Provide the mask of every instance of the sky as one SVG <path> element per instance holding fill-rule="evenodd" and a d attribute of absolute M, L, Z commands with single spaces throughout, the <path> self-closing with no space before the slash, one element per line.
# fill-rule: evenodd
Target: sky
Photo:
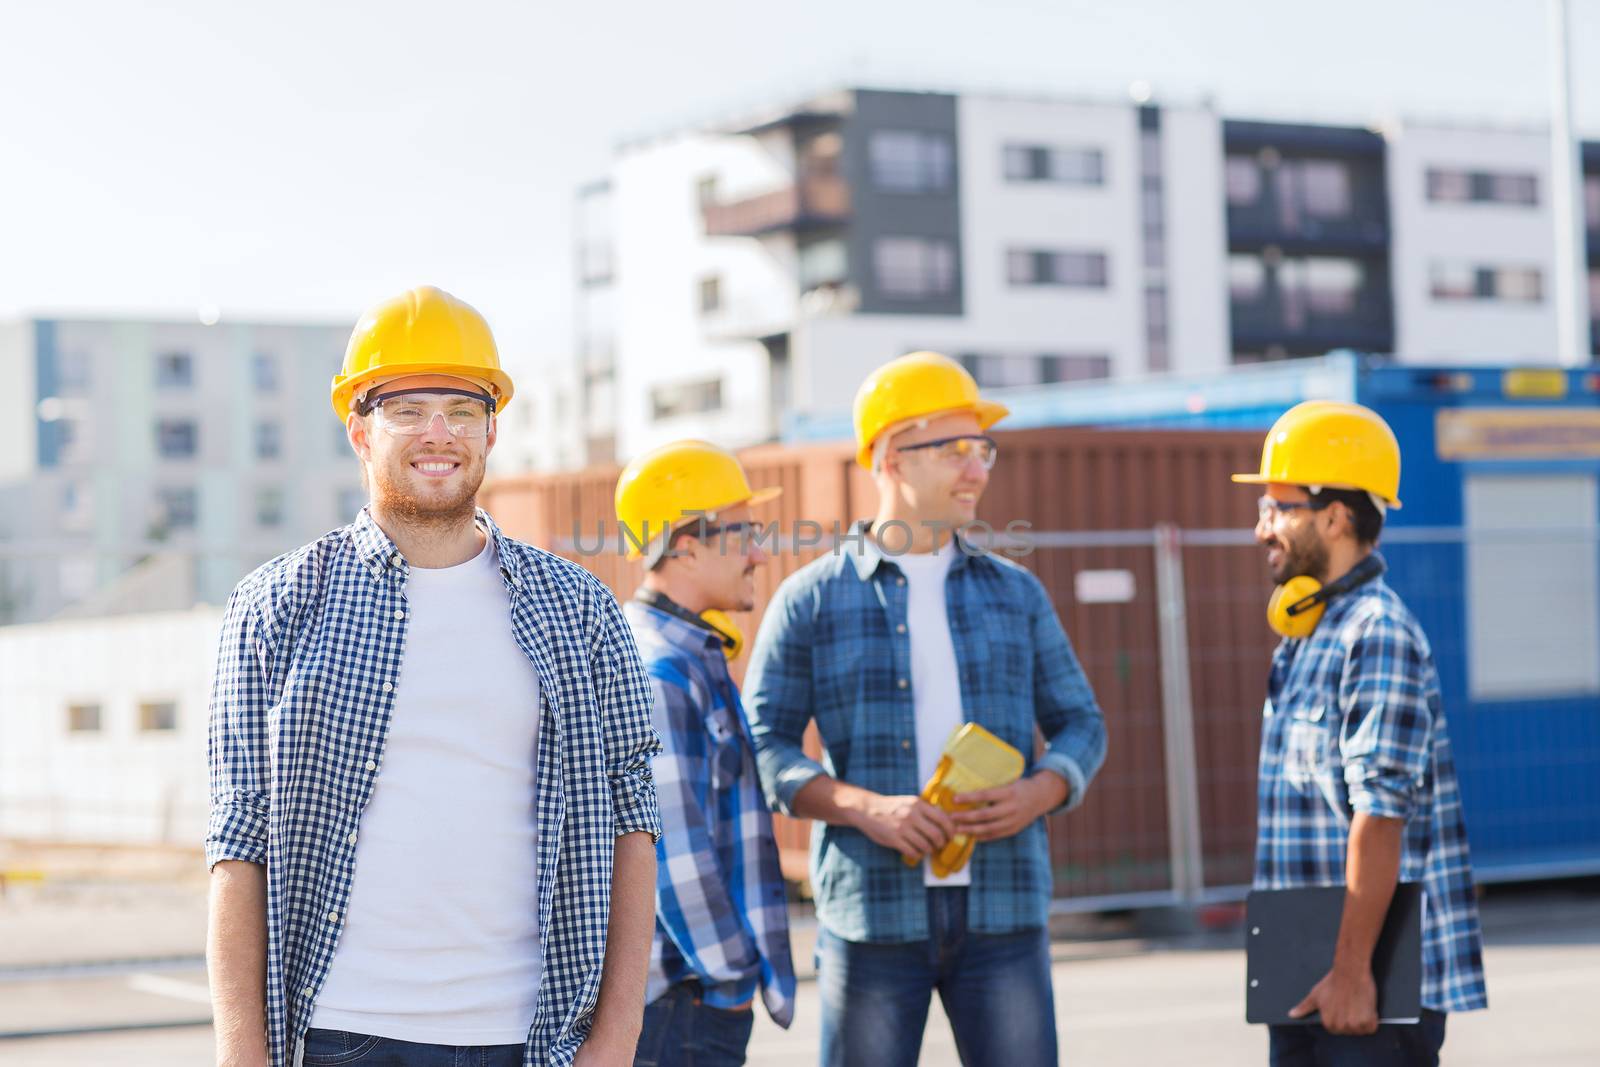
<path fill-rule="evenodd" d="M 544 4 L 485 0 L 226 3 L 16 2 L 0 6 L 0 316 L 33 313 L 192 315 L 213 305 L 227 318 L 353 321 L 364 307 L 416 283 L 438 284 L 485 311 L 514 366 L 566 359 L 572 348 L 571 212 L 575 187 L 605 173 L 615 144 L 625 139 L 723 120 L 843 84 L 1126 98 L 1130 83 L 1148 81 L 1157 103 L 1212 101 L 1227 116 L 1376 123 L 1397 118 L 1523 124 L 1549 116 L 1548 27 L 1543 0 L 1121 0 L 970 3 L 828 0 L 786 5 L 722 2 Z M 1575 115 L 1580 132 L 1600 137 L 1600 0 L 1571 0 Z"/>

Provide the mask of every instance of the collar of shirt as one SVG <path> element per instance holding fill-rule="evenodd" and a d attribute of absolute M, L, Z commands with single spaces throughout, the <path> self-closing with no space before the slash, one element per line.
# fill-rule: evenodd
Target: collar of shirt
<path fill-rule="evenodd" d="M 630 599 L 625 606 L 625 613 L 649 624 L 653 630 L 672 645 L 692 654 L 725 660 L 722 642 L 710 631 L 637 599 Z"/>
<path fill-rule="evenodd" d="M 358 559 L 375 579 L 381 580 L 390 572 L 404 579 L 409 574 L 409 565 L 392 540 L 373 519 L 368 508 L 362 507 L 352 527 L 352 541 Z M 478 508 L 475 512 L 475 522 L 493 544 L 503 577 L 514 589 L 523 590 L 528 578 L 521 573 L 522 555 L 508 550 L 507 539 L 485 510 Z"/>
<path fill-rule="evenodd" d="M 906 553 L 886 553 L 871 535 L 871 522 L 864 520 L 852 526 L 848 539 L 851 544 L 860 547 L 847 547 L 842 542 L 839 550 L 851 561 L 859 578 L 863 581 L 869 580 L 883 563 L 895 564 L 896 557 Z M 985 551 L 973 549 L 959 533 L 952 533 L 955 555 L 951 562 L 951 572 L 955 571 L 985 557 Z M 945 550 L 952 550 L 950 545 Z"/>

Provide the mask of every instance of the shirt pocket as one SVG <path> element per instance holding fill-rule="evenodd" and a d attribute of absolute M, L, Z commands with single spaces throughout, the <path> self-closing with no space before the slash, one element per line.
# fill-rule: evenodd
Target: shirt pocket
<path fill-rule="evenodd" d="M 741 738 L 725 708 L 718 708 L 705 717 L 711 784 L 715 790 L 726 791 L 732 787 L 740 775 L 743 757 Z"/>
<path fill-rule="evenodd" d="M 1329 763 L 1330 731 L 1327 705 L 1320 703 L 1288 710 L 1284 726 L 1284 774 L 1289 781 L 1296 784 L 1307 784 L 1327 770 Z"/>

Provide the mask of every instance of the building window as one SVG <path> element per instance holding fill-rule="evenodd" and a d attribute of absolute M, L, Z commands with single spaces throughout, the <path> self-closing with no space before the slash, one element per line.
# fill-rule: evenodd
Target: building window
<path fill-rule="evenodd" d="M 1231 255 L 1228 261 L 1228 275 L 1231 300 L 1235 303 L 1252 303 L 1260 299 L 1264 293 L 1266 276 L 1265 266 L 1261 258 L 1255 255 Z"/>
<path fill-rule="evenodd" d="M 264 393 L 272 393 L 277 391 L 279 386 L 279 364 L 274 354 L 267 352 L 256 352 L 253 357 L 253 381 L 256 391 Z"/>
<path fill-rule="evenodd" d="M 1347 218 L 1352 212 L 1352 177 L 1349 167 L 1341 161 L 1320 159 L 1307 159 L 1283 168 L 1290 174 L 1297 170 L 1300 188 L 1300 201 L 1308 215 L 1321 218 Z"/>
<path fill-rule="evenodd" d="M 1016 144 L 1007 144 L 1004 149 L 1004 176 L 1010 182 L 1047 182 L 1088 185 L 1104 185 L 1104 153 L 1098 149 Z"/>
<path fill-rule="evenodd" d="M 1525 173 L 1474 171 L 1455 169 L 1429 168 L 1426 174 L 1427 197 L 1429 201 L 1440 203 L 1493 203 L 1526 206 L 1535 206 L 1538 202 L 1538 181 L 1536 175 Z"/>
<path fill-rule="evenodd" d="M 1263 185 L 1261 169 L 1254 156 L 1238 155 L 1229 155 L 1225 163 L 1225 177 L 1226 197 L 1228 204 L 1235 206 L 1246 206 L 1255 204 L 1261 197 Z"/>
<path fill-rule="evenodd" d="M 955 252 L 952 242 L 939 239 L 903 237 L 886 237 L 877 239 L 873 248 L 875 276 L 880 293 L 887 297 L 911 300 L 927 300 L 948 296 L 955 291 Z"/>
<path fill-rule="evenodd" d="M 272 460 L 281 458 L 282 446 L 281 424 L 273 421 L 261 421 L 255 425 L 255 450 L 257 459 Z"/>
<path fill-rule="evenodd" d="M 71 733 L 98 733 L 102 731 L 102 723 L 101 706 L 97 703 L 74 703 L 67 706 L 67 730 Z"/>
<path fill-rule="evenodd" d="M 185 352 L 166 352 L 158 355 L 156 359 L 156 384 L 158 388 L 171 389 L 185 389 L 193 387 L 194 363 L 192 354 Z"/>
<path fill-rule="evenodd" d="M 699 309 L 702 314 L 714 313 L 722 308 L 722 299 L 720 277 L 716 276 L 708 276 L 699 281 Z"/>
<path fill-rule="evenodd" d="M 148 701 L 139 703 L 139 732 L 170 732 L 177 730 L 177 703 L 170 701 Z"/>
<path fill-rule="evenodd" d="M 897 130 L 879 130 L 872 133 L 869 144 L 869 161 L 872 184 L 881 191 L 896 193 L 934 193 L 948 191 L 953 183 L 953 152 L 950 139 L 946 134 L 921 131 Z"/>
<path fill-rule="evenodd" d="M 1583 178 L 1583 199 L 1586 223 L 1591 232 L 1600 228 L 1600 174 L 1589 174 Z"/>
<path fill-rule="evenodd" d="M 181 487 L 164 487 L 157 490 L 157 506 L 160 525 L 166 530 L 192 529 L 196 526 L 198 509 L 197 491 L 194 487 L 183 486 Z"/>
<path fill-rule="evenodd" d="M 1109 378 L 1110 374 L 1110 357 L 1103 355 L 1027 355 L 968 353 L 960 356 L 959 360 L 982 388 L 1025 387 L 1062 382 Z"/>
<path fill-rule="evenodd" d="M 1012 286 L 1055 286 L 1103 288 L 1108 284 L 1108 268 L 1106 254 L 1097 252 L 1061 251 L 1014 249 L 1008 252 L 1007 261 L 1008 280 Z"/>
<path fill-rule="evenodd" d="M 285 497 L 282 488 L 270 486 L 257 489 L 255 501 L 257 524 L 264 528 L 276 528 L 282 525 L 284 518 Z"/>
<path fill-rule="evenodd" d="M 825 285 L 842 283 L 848 277 L 848 261 L 846 243 L 837 237 L 800 244 L 798 252 L 798 274 L 799 288 L 803 292 Z"/>
<path fill-rule="evenodd" d="M 660 420 L 685 415 L 709 413 L 720 410 L 723 406 L 721 378 L 716 378 L 657 386 L 651 392 L 653 419 Z"/>
<path fill-rule="evenodd" d="M 168 459 L 193 458 L 198 452 L 198 427 L 192 419 L 162 419 L 157 422 L 156 433 L 157 452 L 160 457 Z"/>
<path fill-rule="evenodd" d="M 1542 274 L 1537 268 L 1476 266 L 1456 263 L 1434 263 L 1431 274 L 1431 296 L 1437 300 L 1495 300 L 1529 303 L 1542 301 Z"/>

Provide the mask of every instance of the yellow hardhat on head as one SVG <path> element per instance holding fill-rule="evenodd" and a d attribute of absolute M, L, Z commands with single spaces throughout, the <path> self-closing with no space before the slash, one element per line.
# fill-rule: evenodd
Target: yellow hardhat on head
<path fill-rule="evenodd" d="M 1232 475 L 1233 482 L 1256 484 L 1275 483 L 1365 491 L 1382 500 L 1388 508 L 1399 508 L 1400 450 L 1392 428 L 1374 411 L 1358 404 L 1329 401 L 1306 401 L 1292 408 L 1278 419 L 1264 441 L 1260 472 Z"/>
<path fill-rule="evenodd" d="M 343 421 L 351 412 L 355 399 L 371 383 L 409 375 L 446 374 L 488 382 L 496 400 L 495 411 L 502 411 L 515 392 L 510 377 L 502 370 L 493 336 L 483 316 L 469 305 L 435 287 L 420 286 L 370 308 L 357 323 L 347 347 L 341 372 L 332 379 L 331 401 L 336 414 Z"/>
<path fill-rule="evenodd" d="M 702 514 L 711 519 L 719 511 L 739 504 L 760 505 L 781 495 L 781 487 L 753 490 L 738 459 L 730 451 L 701 440 L 681 440 L 656 448 L 637 457 L 623 469 L 615 489 L 614 504 L 618 521 L 632 536 L 631 540 L 648 544 L 660 540 L 662 533 Z M 645 554 L 630 541 L 627 558 L 634 561 Z"/>
<path fill-rule="evenodd" d="M 948 412 L 971 411 L 975 416 L 984 431 L 1010 413 L 1003 405 L 981 399 L 976 381 L 959 363 L 941 354 L 925 351 L 912 353 L 891 361 L 871 373 L 856 394 L 853 411 L 859 465 L 871 470 L 873 446 L 885 431 L 911 420 Z"/>

